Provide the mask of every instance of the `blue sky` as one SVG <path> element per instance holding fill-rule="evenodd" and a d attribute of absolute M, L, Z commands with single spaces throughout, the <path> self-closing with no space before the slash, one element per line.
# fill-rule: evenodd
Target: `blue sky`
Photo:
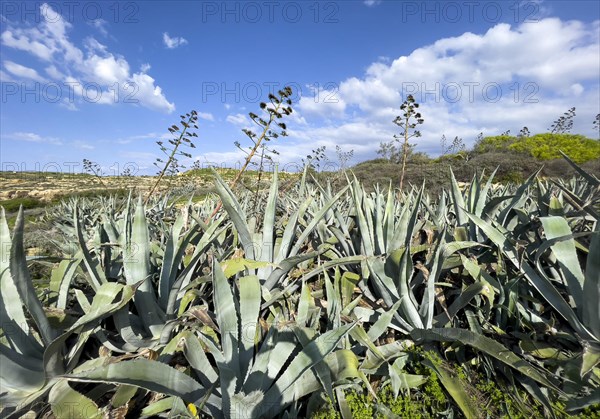
<path fill-rule="evenodd" d="M 179 121 L 179 115 L 194 109 L 200 113 L 197 147 L 186 164 L 198 159 L 201 164 L 234 165 L 243 158 L 233 143 L 249 144 L 241 129 L 253 127 L 247 112 L 257 112 L 270 91 L 289 85 L 294 89 L 294 114 L 287 119 L 289 137 L 276 140 L 282 168 L 290 168 L 317 147 L 324 146 L 334 162 L 336 144 L 344 151 L 354 150 L 354 163 L 375 157 L 380 141 L 389 141 L 399 129 L 392 123 L 406 94 L 414 93 L 425 119 L 417 149 L 433 155 L 441 153 L 440 137 L 460 137 L 470 146 L 480 132 L 493 136 L 510 129 L 515 134 L 525 125 L 533 133 L 546 132 L 553 121 L 574 105 L 577 110 L 573 132 L 597 138 L 592 122 L 600 110 L 600 5 L 594 1 L 276 1 L 224 2 L 220 1 L 42 2 L 3 1 L 0 14 L 0 160 L 3 170 L 40 170 L 81 171 L 84 157 L 100 164 L 105 174 L 118 174 L 128 164 L 139 174 L 154 174 L 153 162 L 160 152 L 154 141 L 169 138 L 167 128 Z"/>

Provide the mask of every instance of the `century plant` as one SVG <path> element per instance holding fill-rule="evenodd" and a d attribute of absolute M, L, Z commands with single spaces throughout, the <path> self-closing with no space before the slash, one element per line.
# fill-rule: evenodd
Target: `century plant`
<path fill-rule="evenodd" d="M 19 417 L 22 413 L 35 406 L 38 400 L 47 398 L 55 414 L 63 408 L 63 415 L 70 405 L 74 414 L 92 417 L 102 417 L 95 402 L 69 387 L 64 374 L 85 369 L 94 364 L 94 360 L 81 362 L 84 347 L 103 318 L 123 308 L 133 296 L 137 285 L 132 286 L 116 283 L 105 283 L 98 287 L 91 301 L 84 301 L 88 311 L 76 318 L 69 316 L 63 307 L 47 310 L 42 306 L 30 277 L 23 245 L 24 214 L 22 208 L 17 217 L 14 233 L 11 239 L 3 208 L 0 214 L 0 327 L 2 335 L 0 342 L 0 362 L 2 366 L 0 377 L 0 411 L 3 417 Z M 54 271 L 52 275 L 70 283 L 75 273 L 79 261 L 67 258 Z M 58 300 L 66 300 L 68 289 L 61 286 L 58 290 Z"/>
<path fill-rule="evenodd" d="M 244 276 L 234 281 L 234 287 L 230 285 L 222 267 L 215 263 L 212 275 L 214 307 L 196 307 L 195 312 L 203 321 L 191 330 L 180 333 L 177 337 L 178 344 L 191 368 L 191 376 L 155 361 L 147 360 L 121 361 L 117 367 L 103 366 L 78 374 L 69 374 L 68 379 L 78 381 L 118 383 L 154 389 L 191 404 L 214 417 L 274 417 L 296 400 L 326 385 L 330 394 L 332 383 L 339 379 L 359 376 L 356 356 L 350 350 L 336 350 L 337 343 L 353 328 L 354 322 L 321 334 L 301 322 L 287 325 L 283 319 L 276 319 L 264 329 L 261 314 L 262 293 L 259 278 L 255 276 Z M 207 353 L 214 359 L 214 363 L 208 358 Z M 135 373 L 143 369 L 145 374 Z"/>
<path fill-rule="evenodd" d="M 326 153 L 326 146 L 320 146 L 315 149 L 311 150 L 311 153 L 306 156 L 306 159 L 302 159 L 303 165 L 309 169 L 315 170 L 319 171 L 321 169 L 321 165 L 325 165 L 329 162 Z"/>
<path fill-rule="evenodd" d="M 112 350 L 129 351 L 141 348 L 151 348 L 168 342 L 177 324 L 177 314 L 186 302 L 185 289 L 194 278 L 195 271 L 201 262 L 206 260 L 206 250 L 222 231 L 221 226 L 222 219 L 215 220 L 209 225 L 200 224 L 195 216 L 186 209 L 177 215 L 171 225 L 152 226 L 159 229 L 158 233 L 150 234 L 151 225 L 140 196 L 133 212 L 130 198 L 118 223 L 111 216 L 105 216 L 98 235 L 99 240 L 90 248 L 84 240 L 76 210 L 74 216 L 80 250 L 90 286 L 95 289 L 98 285 L 118 279 L 130 285 L 138 284 L 132 301 L 135 313 L 127 307 L 114 315 L 114 321 L 120 329 L 118 342 L 107 336 L 100 337 Z M 152 250 L 155 242 L 163 243 L 164 250 L 160 256 Z M 153 276 L 158 276 L 158 282 L 152 281 Z"/>
<path fill-rule="evenodd" d="M 336 153 L 339 165 L 339 171 L 341 172 L 345 172 L 348 166 L 348 164 L 352 159 L 354 156 L 354 150 L 352 149 L 348 151 L 343 151 L 341 147 L 338 145 L 336 145 Z"/>
<path fill-rule="evenodd" d="M 173 125 L 167 129 L 174 138 L 168 140 L 169 145 L 165 145 L 162 140 L 155 141 L 162 153 L 166 156 L 166 161 L 161 158 L 157 158 L 154 164 L 159 170 L 157 178 L 147 195 L 144 204 L 148 203 L 152 195 L 160 183 L 165 174 L 176 174 L 181 166 L 178 160 L 178 156 L 192 158 L 191 154 L 178 149 L 183 145 L 188 145 L 191 149 L 196 147 L 191 138 L 198 136 L 192 129 L 198 129 L 197 121 L 198 117 L 197 111 L 193 110 L 191 112 L 180 116 L 181 120 L 180 122 L 181 128 L 177 125 Z"/>
<path fill-rule="evenodd" d="M 406 99 L 399 108 L 403 113 L 402 115 L 395 118 L 393 122 L 402 129 L 400 135 L 394 135 L 395 140 L 400 143 L 401 161 L 402 167 L 401 167 L 400 190 L 402 192 L 407 158 L 410 152 L 411 145 L 408 140 L 413 137 L 417 138 L 421 136 L 421 132 L 415 129 L 417 126 L 423 124 L 424 120 L 418 111 L 419 105 L 415 100 L 413 95 L 408 95 Z"/>
<path fill-rule="evenodd" d="M 235 142 L 236 147 L 240 148 L 246 155 L 244 163 L 230 184 L 231 189 L 235 187 L 248 167 L 251 163 L 259 150 L 272 153 L 276 151 L 267 147 L 266 143 L 278 138 L 287 136 L 287 125 L 280 120 L 285 116 L 291 115 L 293 111 L 291 106 L 292 102 L 290 98 L 293 92 L 291 88 L 286 86 L 275 95 L 271 93 L 268 94 L 269 103 L 261 102 L 260 107 L 266 115 L 266 119 L 250 111 L 249 116 L 256 125 L 262 130 L 257 134 L 252 130 L 245 128 L 242 130 L 252 143 L 245 151 L 239 142 Z M 212 214 L 211 217 L 215 216 L 222 206 L 222 202 L 219 202 Z"/>
<path fill-rule="evenodd" d="M 572 107 L 566 112 L 556 120 L 553 123 L 549 129 L 550 133 L 555 134 L 562 134 L 569 133 L 573 126 L 573 120 L 576 115 L 576 108 Z"/>
<path fill-rule="evenodd" d="M 88 159 L 83 158 L 83 168 L 84 172 L 91 174 L 97 178 L 99 180 L 103 187 L 107 187 L 106 186 L 102 178 L 102 172 L 101 168 L 99 164 Z"/>
<path fill-rule="evenodd" d="M 519 133 L 517 137 L 520 138 L 526 138 L 530 136 L 530 132 L 527 126 L 524 126 L 519 132 Z"/>
<path fill-rule="evenodd" d="M 451 154 L 456 154 L 465 151 L 466 147 L 462 138 L 455 136 L 450 145 L 447 145 L 447 140 L 445 135 L 443 135 L 440 141 L 442 149 L 442 155 Z"/>
<path fill-rule="evenodd" d="M 600 289 L 599 246 L 600 181 L 568 159 L 579 176 L 571 180 L 543 180 L 535 173 L 520 185 L 494 185 L 494 175 L 478 174 L 464 187 L 450 171 L 451 188 L 434 198 L 422 188 L 409 190 L 400 203 L 391 186 L 369 192 L 353 178 L 341 189 L 306 182 L 306 170 L 299 184 L 282 195 L 275 169 L 263 212 L 251 211 L 253 191 L 234 191 L 216 174 L 216 197 L 174 208 L 165 197 L 146 207 L 139 199 L 73 200 L 54 213 L 61 233 L 76 246 L 57 263 L 50 279 L 50 296 L 42 305 L 27 273 L 27 262 L 22 244 L 23 214 L 18 217 L 12 238 L 3 217 L 0 224 L 0 328 L 0 375 L 2 415 L 17 417 L 32 408 L 38 415 L 49 405 L 56 417 L 69 417 L 73 402 L 86 408 L 78 416 L 132 415 L 292 417 L 313 415 L 328 401 L 346 418 L 352 415 L 347 389 L 370 392 L 379 415 L 393 416 L 377 399 L 388 384 L 394 396 L 414 398 L 416 388 L 422 394 L 436 377 L 448 416 L 482 417 L 513 413 L 551 417 L 582 411 L 600 403 L 600 329 L 598 311 Z M 506 395 L 491 415 L 466 370 L 481 375 Z M 218 199 L 225 208 L 214 221 L 210 215 Z"/>
<path fill-rule="evenodd" d="M 253 162 L 252 164 L 257 167 L 258 174 L 257 176 L 256 197 L 256 201 L 258 201 L 258 196 L 260 191 L 261 181 L 265 170 L 265 166 L 273 167 L 274 162 L 273 157 L 269 154 L 277 155 L 280 153 L 274 149 L 268 149 L 264 142 L 260 147 L 260 152 L 258 162 Z"/>

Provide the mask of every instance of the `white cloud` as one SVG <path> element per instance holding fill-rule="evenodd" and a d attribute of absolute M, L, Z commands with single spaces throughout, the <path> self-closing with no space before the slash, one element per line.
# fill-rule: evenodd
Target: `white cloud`
<path fill-rule="evenodd" d="M 96 52 L 104 53 L 104 55 L 107 51 L 107 46 L 98 42 L 95 38 L 91 37 L 89 37 L 84 40 L 84 45 L 88 51 L 90 55 L 95 53 Z"/>
<path fill-rule="evenodd" d="M 42 136 L 38 134 L 31 132 L 13 132 L 15 133 L 10 133 L 4 136 L 6 138 L 12 140 L 29 142 L 41 144 L 49 144 L 55 146 L 61 146 L 66 145 L 80 149 L 85 150 L 92 150 L 96 148 L 88 142 L 81 140 L 77 140 L 65 143 L 65 142 L 55 137 Z"/>
<path fill-rule="evenodd" d="M 55 145 L 62 145 L 63 143 L 62 141 L 54 137 L 43 137 L 38 134 L 30 132 L 13 132 L 4 136 L 8 139 L 20 141 L 24 141 L 38 143 L 43 143 Z"/>
<path fill-rule="evenodd" d="M 50 77 L 56 80 L 60 80 L 65 78 L 65 75 L 58 70 L 55 65 L 51 65 L 45 68 L 45 70 L 46 74 Z"/>
<path fill-rule="evenodd" d="M 104 37 L 108 37 L 107 25 L 108 27 L 108 23 L 105 19 L 97 18 L 99 19 L 89 20 L 88 24 L 97 29 Z"/>
<path fill-rule="evenodd" d="M 126 144 L 139 140 L 146 140 L 150 139 L 157 140 L 162 136 L 164 136 L 167 134 L 161 134 L 153 132 L 150 133 L 130 136 L 124 138 L 120 138 L 116 140 L 113 141 L 120 144 Z"/>
<path fill-rule="evenodd" d="M 24 34 L 25 30 L 17 29 L 13 30 L 9 29 L 5 31 L 0 35 L 0 39 L 4 45 L 13 48 L 28 52 L 41 59 L 46 61 L 50 61 L 54 52 L 52 48 L 39 40 L 43 38 L 43 35 L 38 28 L 35 28 L 27 30 L 28 34 Z"/>
<path fill-rule="evenodd" d="M 200 162 L 201 167 L 207 168 L 210 167 L 231 167 L 236 165 L 240 165 L 245 159 L 245 154 L 241 150 L 237 149 L 237 150 L 226 152 L 210 152 L 204 153 L 194 157 L 194 159 Z"/>
<path fill-rule="evenodd" d="M 79 149 L 86 150 L 92 150 L 96 148 L 92 145 L 84 141 L 78 140 L 75 141 L 71 143 L 71 145 Z"/>
<path fill-rule="evenodd" d="M 226 117 L 226 121 L 232 124 L 239 126 L 244 126 L 248 125 L 249 121 L 247 117 L 243 114 L 238 113 L 238 114 L 229 115 Z"/>
<path fill-rule="evenodd" d="M 82 85 L 73 87 L 80 103 L 114 104 L 124 102 L 120 99 L 129 98 L 128 103 L 135 103 L 141 106 L 169 113 L 175 111 L 175 105 L 168 101 L 161 88 L 155 84 L 154 78 L 146 74 L 150 67 L 146 64 L 142 65 L 140 72 L 132 73 L 128 61 L 122 56 L 110 52 L 107 47 L 91 37 L 85 38 L 83 45 L 85 52 L 70 41 L 68 32 L 73 26 L 53 10 L 51 6 L 44 4 L 40 6 L 42 19 L 36 26 L 9 24 L 7 29 L 0 35 L 0 41 L 4 46 L 26 52 L 45 63 L 45 72 L 54 82 L 76 82 Z M 21 74 L 15 74 L 5 65 L 8 71 L 23 78 L 38 81 L 43 78 L 33 69 L 29 69 L 13 62 L 12 69 Z M 99 85 L 102 91 L 98 100 L 83 101 L 81 86 L 90 84 Z M 92 24 L 101 31 L 107 24 L 98 19 Z M 78 107 L 72 101 L 67 104 L 61 102 L 61 105 L 73 109 Z M 120 94 L 116 101 L 114 92 L 118 89 Z"/>
<path fill-rule="evenodd" d="M 346 102 L 340 97 L 338 89 L 333 89 L 325 90 L 321 88 L 317 91 L 313 91 L 313 96 L 305 96 L 301 97 L 297 105 L 298 110 L 308 115 L 318 115 L 324 118 L 340 118 L 344 116 L 346 106 Z"/>
<path fill-rule="evenodd" d="M 364 0 L 363 2 L 366 6 L 370 7 L 375 6 L 381 3 L 381 0 Z"/>
<path fill-rule="evenodd" d="M 14 79 L 8 74 L 4 71 L 5 70 L 0 69 L 0 83 L 3 82 L 14 82 Z"/>
<path fill-rule="evenodd" d="M 13 62 L 5 60 L 3 64 L 5 68 L 9 73 L 18 78 L 22 78 L 31 80 L 42 83 L 46 81 L 45 79 L 38 74 L 36 70 Z"/>
<path fill-rule="evenodd" d="M 489 135 L 496 135 L 508 129 L 515 134 L 526 125 L 533 133 L 546 132 L 552 121 L 574 105 L 578 109 L 573 132 L 593 136 L 591 121 L 600 110 L 600 93 L 598 52 L 600 48 L 600 20 L 589 24 L 550 18 L 516 26 L 501 23 L 481 34 L 467 33 L 454 37 L 441 39 L 388 62 L 379 59 L 368 67 L 364 75 L 340 81 L 332 101 L 326 101 L 323 93 L 335 93 L 320 91 L 318 100 L 305 96 L 294 106 L 296 118 L 307 120 L 307 125 L 290 124 L 290 138 L 279 145 L 282 160 L 293 159 L 297 161 L 317 146 L 325 145 L 332 153 L 336 144 L 354 148 L 357 160 L 374 157 L 380 141 L 390 141 L 400 130 L 391 121 L 402 112 L 398 108 L 408 93 L 414 93 L 426 123 L 419 127 L 423 137 L 414 140 L 419 150 L 435 154 L 440 153 L 440 138 L 443 133 L 448 138 L 461 137 L 470 147 L 479 132 Z"/>
<path fill-rule="evenodd" d="M 59 106 L 64 108 L 70 111 L 77 111 L 80 109 L 75 105 L 74 101 L 69 100 L 69 98 L 63 98 L 63 99 L 60 103 L 59 101 Z"/>
<path fill-rule="evenodd" d="M 169 114 L 175 110 L 175 105 L 167 101 L 160 87 L 155 85 L 152 77 L 143 73 L 136 73 L 132 75 L 132 80 L 138 91 L 134 95 L 134 100 L 136 100 L 148 107 L 167 111 Z"/>
<path fill-rule="evenodd" d="M 126 81 L 130 74 L 129 65 L 125 59 L 121 57 L 116 57 L 111 54 L 104 57 L 93 55 L 85 62 L 84 70 L 89 79 L 101 84 L 107 85 L 111 85 L 120 81 Z"/>
<path fill-rule="evenodd" d="M 170 37 L 167 32 L 163 32 L 163 41 L 165 45 L 168 49 L 174 49 L 180 46 L 184 45 L 188 43 L 188 41 L 182 37 Z"/>
<path fill-rule="evenodd" d="M 570 86 L 571 92 L 574 96 L 579 96 L 583 93 L 584 89 L 584 87 L 579 83 L 574 83 L 574 84 Z"/>
<path fill-rule="evenodd" d="M 198 116 L 201 120 L 202 119 L 209 121 L 214 121 L 214 117 L 211 113 L 199 112 L 198 111 Z"/>

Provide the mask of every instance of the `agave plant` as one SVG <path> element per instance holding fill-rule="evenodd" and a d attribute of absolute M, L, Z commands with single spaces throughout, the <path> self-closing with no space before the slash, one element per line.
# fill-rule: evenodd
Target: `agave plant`
<path fill-rule="evenodd" d="M 204 332 L 200 329 L 187 331 L 178 335 L 183 346 L 183 352 L 191 368 L 191 376 L 155 361 L 142 360 L 126 361 L 99 367 L 79 374 L 70 374 L 67 379 L 77 381 L 117 383 L 137 386 L 170 395 L 185 404 L 193 403 L 199 409 L 215 417 L 273 417 L 300 398 L 315 391 L 325 384 L 331 394 L 331 385 L 337 380 L 358 375 L 356 356 L 349 350 L 335 350 L 338 343 L 353 327 L 353 323 L 319 334 L 299 323 L 287 325 L 270 324 L 265 335 L 260 333 L 261 285 L 257 276 L 246 276 L 239 279 L 233 289 L 219 264 L 215 262 L 213 272 L 214 314 L 217 320 L 211 333 Z M 210 354 L 215 363 L 211 362 L 205 350 Z M 306 311 L 307 307 L 302 307 L 300 311 Z"/>
<path fill-rule="evenodd" d="M 582 349 L 581 353 L 561 368 L 568 379 L 580 384 L 569 392 L 583 396 L 583 400 L 572 399 L 568 405 L 572 407 L 579 407 L 599 402 L 600 398 L 599 380 L 592 372 L 600 362 L 600 318 L 598 311 L 600 276 L 596 258 L 590 256 L 598 253 L 600 246 L 600 238 L 598 220 L 592 218 L 588 224 L 594 229 L 576 233 L 571 229 L 569 220 L 562 215 L 551 215 L 539 216 L 534 222 L 544 235 L 535 234 L 536 229 L 527 227 L 532 234 L 521 235 L 517 241 L 513 232 L 505 228 L 498 222 L 487 222 L 472 214 L 467 215 L 498 249 L 498 251 L 514 271 L 522 275 L 537 292 L 543 302 L 549 305 L 560 318 L 570 327 Z M 574 339 L 557 333 L 557 329 L 551 320 L 541 312 L 539 305 L 525 304 L 518 302 L 518 306 L 524 317 L 533 324 L 541 324 L 545 330 L 558 337 Z M 565 211 L 558 198 L 551 198 L 550 203 L 550 213 L 561 213 Z M 582 270 L 577 254 L 579 248 L 587 254 L 587 266 Z M 586 236 L 590 238 L 587 246 L 575 239 Z M 573 364 L 578 364 L 578 377 L 571 372 Z M 518 223 L 513 231 L 520 231 Z M 528 217 L 524 223 L 529 223 Z M 590 397 L 590 390 L 594 396 Z"/>
<path fill-rule="evenodd" d="M 262 262 L 257 265 L 253 264 L 265 288 L 270 292 L 276 286 L 286 286 L 281 281 L 292 269 L 302 262 L 313 259 L 327 250 L 326 246 L 301 253 L 303 247 L 307 245 L 311 235 L 317 231 L 321 222 L 326 219 L 328 214 L 347 190 L 345 187 L 335 195 L 318 204 L 312 199 L 307 199 L 296 211 L 292 211 L 287 220 L 280 237 L 277 236 L 276 221 L 276 213 L 278 201 L 278 181 L 277 170 L 275 170 L 262 222 L 262 232 L 255 232 L 256 220 L 249 222 L 246 218 L 246 213 L 231 190 L 215 171 L 215 184 L 225 209 L 230 217 L 239 237 L 239 244 L 243 250 L 245 259 L 249 261 Z M 359 261 L 359 257 L 351 261 L 345 260 L 333 261 L 337 264 L 341 264 Z M 297 231 L 302 225 L 306 226 L 301 232 Z M 311 212 L 312 218 L 308 218 Z M 297 286 L 290 289 L 297 289 Z"/>
<path fill-rule="evenodd" d="M 30 408 L 39 413 L 49 402 L 56 417 L 115 415 L 245 416 L 284 417 L 313 414 L 326 402 L 334 403 L 344 418 L 351 415 L 346 389 L 367 390 L 376 399 L 382 385 L 389 385 L 394 396 L 408 395 L 428 382 L 425 370 L 439 379 L 448 398 L 447 415 L 486 416 L 485 406 L 473 402 L 474 387 L 452 365 L 480 374 L 510 394 L 524 415 L 559 416 L 561 402 L 570 413 L 600 403 L 600 327 L 598 309 L 600 268 L 594 255 L 599 252 L 599 179 L 574 165 L 581 177 L 568 181 L 538 179 L 537 172 L 521 184 L 496 187 L 491 176 L 478 175 L 465 187 L 458 184 L 450 171 L 451 188 L 432 199 L 423 188 L 414 188 L 396 198 L 393 188 L 367 191 L 353 178 L 340 190 L 307 181 L 307 170 L 299 183 L 282 195 L 276 171 L 268 193 L 234 192 L 218 175 L 214 177 L 217 195 L 176 207 L 169 198 L 156 199 L 148 208 L 131 198 L 123 201 L 72 201 L 72 217 L 58 219 L 71 250 L 55 267 L 49 280 L 52 298 L 41 304 L 27 275 L 27 263 L 22 246 L 22 213 L 12 238 L 3 218 L 1 223 L 0 298 L 2 414 L 18 416 Z M 90 410 L 66 413 L 68 404 L 90 405 Z M 392 417 L 394 413 L 376 401 L 377 413 Z M 252 210 L 258 201 L 265 203 L 261 212 Z M 214 211 L 220 201 L 225 211 Z"/>
<path fill-rule="evenodd" d="M 111 283 L 104 284 L 98 288 L 86 314 L 71 322 L 61 322 L 55 325 L 57 314 L 64 318 L 64 311 L 44 309 L 38 298 L 29 274 L 23 244 L 24 217 L 22 207 L 17 217 L 14 233 L 11 240 L 3 208 L 0 215 L 0 326 L 2 333 L 0 341 L 0 362 L 2 366 L 0 377 L 0 409 L 3 417 L 19 417 L 22 412 L 32 408 L 40 399 L 46 399 L 57 409 L 76 402 L 81 410 L 84 406 L 89 417 L 101 417 L 97 406 L 83 395 L 70 388 L 62 375 L 75 370 L 85 370 L 85 364 L 78 363 L 84 346 L 101 320 L 125 306 L 134 295 L 136 286 Z"/>
<path fill-rule="evenodd" d="M 207 260 L 207 249 L 223 230 L 221 226 L 222 219 L 215 220 L 208 227 L 188 212 L 180 214 L 169 228 L 155 233 L 156 240 L 151 240 L 149 234 L 149 222 L 140 196 L 132 216 L 130 209 L 131 199 L 127 202 L 120 225 L 107 217 L 101 227 L 100 239 L 90 250 L 83 237 L 76 209 L 73 216 L 83 262 L 90 286 L 94 291 L 103 284 L 121 281 L 129 285 L 140 284 L 132 301 L 135 312 L 126 307 L 115 314 L 113 320 L 117 326 L 118 334 L 98 332 L 100 338 L 110 351 L 129 352 L 142 348 L 148 348 L 168 343 L 177 324 L 177 315 L 189 299 L 185 298 L 187 289 L 195 276 L 199 263 Z"/>

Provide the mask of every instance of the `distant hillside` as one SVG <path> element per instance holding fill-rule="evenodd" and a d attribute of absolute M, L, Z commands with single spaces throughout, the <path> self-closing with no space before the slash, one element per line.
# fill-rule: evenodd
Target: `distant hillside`
<path fill-rule="evenodd" d="M 450 165 L 458 181 L 469 182 L 475 174 L 484 171 L 489 174 L 498 168 L 495 178 L 496 183 L 520 182 L 536 170 L 543 167 L 541 175 L 545 177 L 570 177 L 576 174 L 573 168 L 561 157 L 561 150 L 590 173 L 600 177 L 600 142 L 580 135 L 547 133 L 526 137 L 500 136 L 486 137 L 477 143 L 471 151 L 464 151 L 454 154 L 449 154 L 436 158 L 431 158 L 422 152 L 409 156 L 406 169 L 406 178 L 410 184 L 419 186 L 424 182 L 429 191 L 437 191 L 450 185 L 449 169 Z M 379 185 L 398 184 L 400 175 L 400 165 L 387 159 L 375 159 L 357 164 L 352 170 L 359 180 L 367 186 Z"/>

